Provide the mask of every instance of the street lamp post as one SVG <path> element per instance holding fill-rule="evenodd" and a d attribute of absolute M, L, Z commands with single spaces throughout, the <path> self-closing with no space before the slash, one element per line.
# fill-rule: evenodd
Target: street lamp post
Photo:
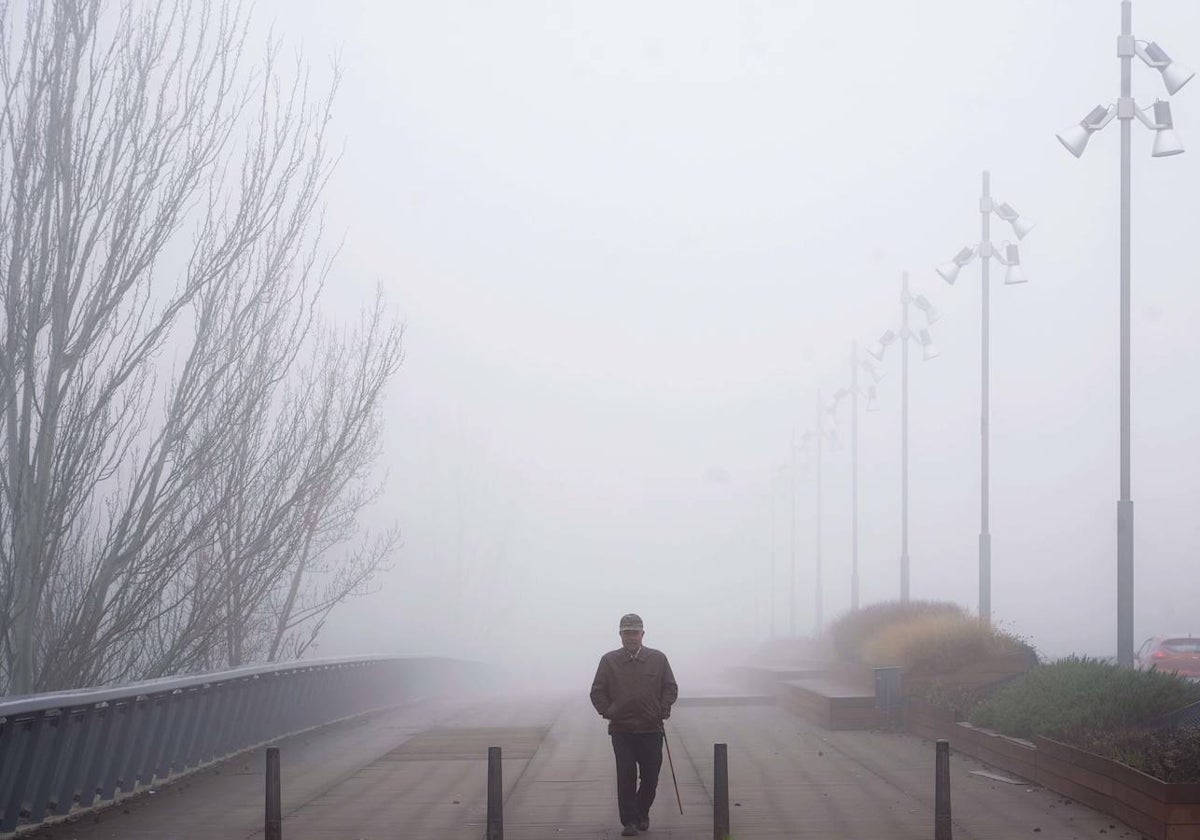
<path fill-rule="evenodd" d="M 836 423 L 836 413 L 842 399 L 850 396 L 851 426 L 851 610 L 857 610 L 860 604 L 858 501 L 858 445 L 859 399 L 864 393 L 859 384 L 859 368 L 864 367 L 877 379 L 881 375 L 875 367 L 860 357 L 858 342 L 854 340 L 851 345 L 850 364 L 850 388 L 837 388 L 826 411 Z M 877 411 L 875 388 L 872 384 L 867 390 L 867 412 Z"/>
<path fill-rule="evenodd" d="M 822 468 L 824 441 L 824 409 L 822 405 L 821 390 L 817 390 L 817 436 L 816 481 L 815 563 L 815 611 L 814 616 L 815 636 L 819 636 L 823 627 L 823 592 L 822 569 Z"/>
<path fill-rule="evenodd" d="M 909 343 L 906 339 L 902 344 L 901 407 L 901 521 L 900 595 L 902 603 L 907 603 L 910 599 L 909 513 Z M 909 312 L 908 295 L 909 291 L 908 272 L 902 272 L 901 311 L 902 334 L 907 335 L 909 330 Z"/>
<path fill-rule="evenodd" d="M 796 501 L 797 469 L 796 460 L 797 448 L 795 430 L 794 426 L 792 432 L 790 470 L 789 478 L 790 486 L 790 572 L 789 595 L 789 635 L 794 638 L 796 633 Z"/>
<path fill-rule="evenodd" d="M 1132 60 L 1134 56 L 1161 73 L 1169 96 L 1179 91 L 1194 75 L 1191 70 L 1173 61 L 1157 43 L 1137 41 L 1133 36 L 1131 0 L 1121 0 L 1122 31 L 1118 41 L 1118 55 L 1121 61 L 1121 94 L 1115 105 L 1097 106 L 1082 120 L 1057 135 L 1061 143 L 1077 158 L 1081 156 L 1091 135 L 1105 126 L 1115 117 L 1120 120 L 1120 346 L 1119 378 L 1120 398 L 1120 470 L 1117 521 L 1117 633 L 1118 663 L 1127 666 L 1133 665 L 1134 508 L 1131 496 L 1130 403 L 1131 308 L 1131 128 L 1134 117 L 1156 132 L 1152 157 L 1165 157 L 1181 153 L 1184 149 L 1175 134 L 1169 102 L 1155 101 L 1152 120 L 1137 106 L 1131 93 Z"/>
<path fill-rule="evenodd" d="M 990 262 L 993 257 L 1008 268 L 1005 285 L 1023 284 L 1026 279 L 1021 269 L 1017 244 L 1006 243 L 1002 249 L 997 249 L 990 240 L 990 220 L 993 213 L 1011 225 L 1018 239 L 1022 239 L 1033 227 L 1033 223 L 1022 217 L 1007 204 L 996 204 L 990 193 L 990 172 L 984 171 L 982 177 L 982 194 L 979 207 L 982 220 L 982 238 L 978 245 L 965 247 L 950 261 L 936 270 L 949 285 L 954 283 L 961 269 L 978 255 L 982 262 L 981 363 L 981 463 L 980 530 L 978 542 L 978 615 L 983 622 L 990 623 L 991 615 L 990 456 Z"/>
<path fill-rule="evenodd" d="M 939 355 L 927 328 L 914 333 L 910 326 L 910 306 L 915 305 L 924 312 L 927 324 L 932 326 L 941 316 L 924 295 L 911 295 L 908 272 L 903 272 L 901 282 L 901 326 L 899 332 L 892 329 L 885 331 L 880 338 L 867 352 L 876 361 L 882 362 L 888 347 L 897 340 L 901 338 L 901 519 L 900 584 L 901 601 L 906 602 L 910 599 L 909 513 L 909 343 L 916 340 L 922 347 L 924 360 L 934 359 Z M 868 363 L 864 365 L 877 381 L 882 377 L 883 373 Z"/>
<path fill-rule="evenodd" d="M 778 502 L 780 479 L 786 477 L 788 468 L 786 465 L 780 465 L 772 475 L 771 481 L 770 504 L 771 527 L 770 534 L 769 566 L 770 570 L 769 581 L 770 604 L 769 609 L 769 630 L 771 639 L 777 638 L 777 594 L 776 587 L 777 577 L 778 521 Z"/>
<path fill-rule="evenodd" d="M 851 351 L 851 387 L 850 391 L 851 401 L 852 475 L 851 483 L 852 509 L 851 517 L 852 533 L 851 592 L 851 609 L 856 611 L 859 607 L 858 522 L 858 372 L 859 359 L 858 354 L 858 343 L 854 340 Z"/>
<path fill-rule="evenodd" d="M 901 380 L 901 545 L 900 568 L 900 591 L 901 601 L 907 603 L 910 599 L 909 511 L 909 340 L 904 340 L 901 346 L 902 367 Z M 901 335 L 909 337 L 909 293 L 908 272 L 903 272 L 902 277 L 901 304 Z M 886 345 L 881 343 L 879 357 L 881 362 Z"/>

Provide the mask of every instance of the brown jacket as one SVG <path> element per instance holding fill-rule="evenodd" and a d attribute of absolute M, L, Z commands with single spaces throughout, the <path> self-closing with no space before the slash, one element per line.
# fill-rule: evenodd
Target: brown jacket
<path fill-rule="evenodd" d="M 609 720 L 608 732 L 656 732 L 662 730 L 662 721 L 669 717 L 671 708 L 678 696 L 678 687 L 666 656 L 659 650 L 642 647 L 635 656 L 622 648 L 604 654 L 599 663 L 590 693 L 591 702 L 601 716 Z"/>

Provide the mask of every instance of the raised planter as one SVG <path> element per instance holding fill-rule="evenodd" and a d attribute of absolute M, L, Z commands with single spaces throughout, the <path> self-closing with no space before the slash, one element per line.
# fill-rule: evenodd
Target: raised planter
<path fill-rule="evenodd" d="M 1200 840 L 1200 784 L 1164 782 L 1119 762 L 1050 739 L 1034 737 L 1037 749 L 1036 782 L 1067 795 L 1073 795 L 1095 808 L 1111 815 L 1155 840 Z"/>
<path fill-rule="evenodd" d="M 1113 760 L 1049 739 L 1036 736 L 1032 742 L 1008 737 L 958 721 L 954 713 L 911 698 L 904 711 L 905 728 L 911 733 L 925 738 L 949 740 L 953 749 L 1020 777 L 1025 778 L 1119 820 L 1154 840 L 1200 840 L 1200 784 L 1167 783 Z"/>
<path fill-rule="evenodd" d="M 857 682 L 844 681 L 834 677 L 785 681 L 781 683 L 780 703 L 787 709 L 828 730 L 852 730 L 878 728 L 890 722 L 887 711 L 878 707 L 873 687 L 870 691 Z"/>

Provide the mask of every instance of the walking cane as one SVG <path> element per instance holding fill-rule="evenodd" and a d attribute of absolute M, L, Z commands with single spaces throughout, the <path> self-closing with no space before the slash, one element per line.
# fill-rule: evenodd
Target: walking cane
<path fill-rule="evenodd" d="M 664 722 L 662 728 L 662 732 L 664 736 L 664 744 L 667 750 L 668 760 L 677 797 L 677 801 L 681 815 L 683 815 L 683 809 L 678 784 L 675 773 L 668 740 L 667 742 Z"/>

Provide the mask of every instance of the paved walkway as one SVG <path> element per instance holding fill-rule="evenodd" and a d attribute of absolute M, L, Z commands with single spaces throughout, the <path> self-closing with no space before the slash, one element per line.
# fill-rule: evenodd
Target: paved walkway
<path fill-rule="evenodd" d="M 505 835 L 508 840 L 602 840 L 618 836 L 613 758 L 603 724 L 582 696 L 536 700 L 500 696 L 454 705 L 426 701 L 283 742 L 284 840 L 478 840 L 483 836 L 486 810 L 486 747 L 499 744 L 504 750 Z M 821 731 L 775 707 L 713 704 L 679 705 L 667 728 L 684 812 L 680 815 L 666 762 L 647 838 L 712 838 L 711 785 L 714 741 L 729 744 L 732 835 L 739 840 L 798 838 L 861 840 L 927 840 L 933 835 L 933 744 L 895 733 Z M 36 836 L 57 840 L 202 840 L 262 837 L 263 758 L 256 753 L 74 822 L 40 830 Z M 955 840 L 1138 838 L 1136 834 L 1113 820 L 1030 784 L 999 781 L 974 774 L 983 767 L 969 758 L 951 760 Z"/>

